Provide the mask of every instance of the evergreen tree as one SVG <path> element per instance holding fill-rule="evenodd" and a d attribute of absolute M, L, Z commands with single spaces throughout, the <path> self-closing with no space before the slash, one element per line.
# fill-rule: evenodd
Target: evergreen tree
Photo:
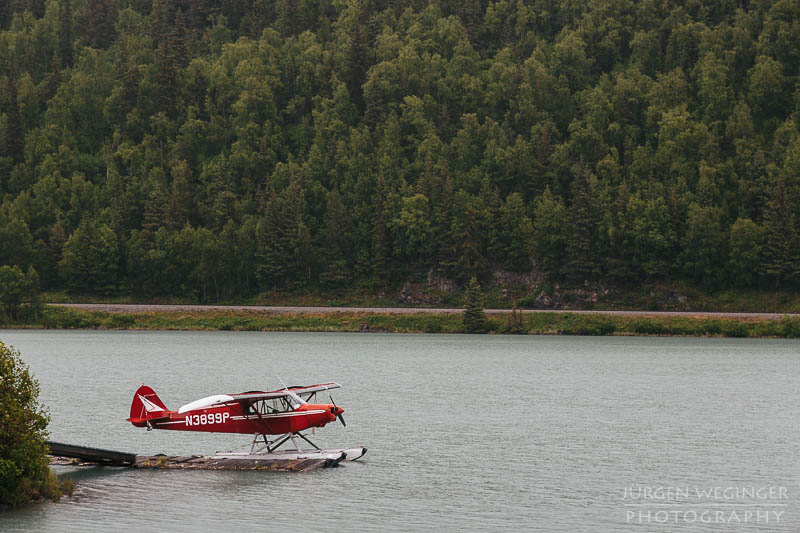
<path fill-rule="evenodd" d="M 572 281 L 579 284 L 595 278 L 599 272 L 598 265 L 594 257 L 594 244 L 598 221 L 594 215 L 593 202 L 594 193 L 591 189 L 590 176 L 588 172 L 584 170 L 578 172 L 576 177 L 572 183 L 572 203 L 570 211 L 570 235 L 567 247 L 567 262 L 564 269 L 566 276 Z"/>
<path fill-rule="evenodd" d="M 4 310 L 12 320 L 20 320 L 23 304 L 29 304 L 32 318 L 39 309 L 39 278 L 34 268 L 29 268 L 27 273 L 18 267 L 2 266 L 0 270 L 0 309 Z"/>
<path fill-rule="evenodd" d="M 342 31 L 347 36 L 343 39 L 346 44 L 345 74 L 343 78 L 350 94 L 350 99 L 359 110 L 363 111 L 365 107 L 362 91 L 362 87 L 366 80 L 366 73 L 370 65 L 370 53 L 373 46 L 374 32 L 371 18 L 373 9 L 372 0 L 354 0 L 348 7 L 341 17 Z"/>
<path fill-rule="evenodd" d="M 58 265 L 62 257 L 63 246 L 68 238 L 61 221 L 59 219 L 49 230 L 49 234 L 47 238 L 45 250 L 43 254 L 45 257 L 44 262 L 39 265 L 43 265 L 42 274 L 43 286 L 47 288 L 58 287 L 60 279 L 58 271 Z"/>
<path fill-rule="evenodd" d="M 732 285 L 748 287 L 753 285 L 757 282 L 764 240 L 764 231 L 762 227 L 751 220 L 739 218 L 731 227 L 728 245 L 730 249 L 728 267 L 729 277 Z"/>
<path fill-rule="evenodd" d="M 452 269 L 456 262 L 456 252 L 457 244 L 453 235 L 453 197 L 454 193 L 452 179 L 447 162 L 445 159 L 440 165 L 440 172 L 442 180 L 441 200 L 438 206 L 439 210 L 439 218 L 437 230 L 438 242 L 435 265 L 440 275 L 447 276 L 452 275 Z"/>
<path fill-rule="evenodd" d="M 93 47 L 100 49 L 104 49 L 111 45 L 116 36 L 117 7 L 115 0 L 89 0 L 88 13 L 88 20 L 86 29 L 88 42 Z"/>
<path fill-rule="evenodd" d="M 34 253 L 34 240 L 27 223 L 23 220 L 14 216 L 6 219 L 4 224 L 0 218 L 0 243 L 2 243 L 2 247 L 0 247 L 0 264 L 15 265 L 22 267 L 27 267 L 33 259 Z"/>
<path fill-rule="evenodd" d="M 171 48 L 168 40 L 162 40 L 156 51 L 155 74 L 155 82 L 156 82 L 154 99 L 158 111 L 162 112 L 168 117 L 172 117 L 176 110 L 175 106 L 177 93 L 177 85 L 178 75 L 177 68 Z"/>
<path fill-rule="evenodd" d="M 72 21 L 72 13 L 71 0 L 62 0 L 60 3 L 59 18 L 59 47 L 61 68 L 70 68 L 73 64 L 73 44 Z"/>
<path fill-rule="evenodd" d="M 454 246 L 454 262 L 449 266 L 454 276 L 461 281 L 473 277 L 482 277 L 487 274 L 488 264 L 486 255 L 487 243 L 489 238 L 486 221 L 489 216 L 485 205 L 481 197 L 471 195 L 465 191 L 458 191 L 455 195 L 453 205 L 453 215 L 451 229 L 451 235 Z"/>
<path fill-rule="evenodd" d="M 325 226 L 323 252 L 323 272 L 320 279 L 330 286 L 340 286 L 345 285 L 351 280 L 352 272 L 352 266 L 347 259 L 353 257 L 352 242 L 352 222 L 349 214 L 338 191 L 334 190 L 328 193 L 325 214 Z M 303 232 L 308 231 L 308 227 L 304 225 Z"/>
<path fill-rule="evenodd" d="M 24 135 L 22 118 L 20 113 L 16 80 L 12 79 L 9 82 L 9 93 L 8 97 L 9 105 L 6 122 L 7 127 L 5 139 L 6 139 L 6 152 L 10 157 L 12 163 L 16 164 L 24 162 Z"/>
<path fill-rule="evenodd" d="M 179 69 L 185 68 L 188 64 L 190 59 L 186 41 L 187 30 L 184 16 L 182 10 L 178 9 L 176 13 L 174 22 L 169 37 L 170 54 L 174 68 Z"/>
<path fill-rule="evenodd" d="M 29 0 L 29 7 L 32 14 L 37 18 L 42 18 L 45 14 L 45 0 Z"/>
<path fill-rule="evenodd" d="M 619 282 L 628 282 L 635 278 L 634 266 L 630 238 L 630 228 L 631 222 L 628 210 L 630 199 L 630 193 L 627 184 L 624 180 L 617 191 L 617 196 L 611 205 L 611 211 L 606 215 L 608 223 L 608 240 L 609 246 L 606 258 L 606 270 L 610 279 Z"/>
<path fill-rule="evenodd" d="M 388 193 L 388 188 L 383 176 L 379 176 L 377 184 L 375 214 L 372 236 L 373 256 L 372 265 L 374 274 L 378 281 L 386 284 L 390 280 L 391 274 L 391 252 L 392 248 L 391 237 L 388 227 L 386 200 Z"/>
<path fill-rule="evenodd" d="M 465 293 L 465 300 L 463 316 L 463 321 L 464 327 L 467 333 L 486 333 L 488 330 L 488 323 L 484 311 L 480 287 L 475 277 L 472 277 Z"/>
<path fill-rule="evenodd" d="M 567 211 L 562 202 L 552 194 L 548 186 L 543 193 L 537 198 L 534 210 L 534 249 L 536 258 L 541 268 L 550 275 L 558 278 L 562 277 L 562 267 L 565 261 L 568 238 L 567 232 L 569 227 Z"/>
<path fill-rule="evenodd" d="M 780 178 L 773 187 L 770 201 L 765 214 L 764 228 L 766 233 L 766 241 L 763 254 L 762 272 L 774 280 L 778 286 L 785 286 L 800 279 L 800 244 L 794 211 L 791 207 L 785 180 Z"/>
<path fill-rule="evenodd" d="M 117 282 L 117 275 L 119 268 L 119 248 L 116 235 L 107 225 L 85 218 L 65 243 L 63 251 L 63 256 L 59 264 L 61 275 L 70 289 L 77 292 L 101 294 L 109 294 L 115 289 Z"/>
<path fill-rule="evenodd" d="M 154 235 L 159 228 L 167 226 L 170 219 L 169 206 L 169 198 L 163 187 L 160 183 L 156 183 L 151 190 L 144 208 L 144 215 L 141 227 L 150 236 Z M 176 224 L 173 228 L 174 230 L 186 223 L 184 219 L 176 219 Z M 182 214 L 179 210 L 177 214 Z M 182 175 L 179 180 L 183 179 Z"/>
<path fill-rule="evenodd" d="M 495 243 L 496 255 L 501 263 L 506 269 L 523 272 L 530 269 L 533 252 L 533 225 L 531 219 L 527 215 L 523 199 L 519 193 L 513 193 L 508 196 L 499 213 L 499 237 Z"/>

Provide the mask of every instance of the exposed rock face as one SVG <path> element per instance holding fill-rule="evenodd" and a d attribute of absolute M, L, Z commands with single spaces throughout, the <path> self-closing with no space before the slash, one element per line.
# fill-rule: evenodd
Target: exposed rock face
<path fill-rule="evenodd" d="M 515 302 L 522 308 L 553 309 L 576 309 L 591 308 L 599 305 L 616 291 L 600 282 L 591 283 L 587 282 L 580 288 L 562 288 L 559 283 L 548 283 L 543 274 L 535 266 L 528 272 L 511 272 L 496 268 L 491 270 L 491 278 L 483 285 L 483 289 L 490 291 L 498 291 L 502 299 L 506 300 L 509 307 Z M 413 306 L 424 306 L 439 305 L 450 298 L 446 295 L 463 292 L 464 286 L 454 279 L 443 277 L 432 268 L 428 272 L 424 282 L 406 281 L 396 298 L 397 304 Z M 676 294 L 653 295 L 657 300 L 656 304 L 673 307 L 686 301 L 686 297 Z"/>
<path fill-rule="evenodd" d="M 412 305 L 433 305 L 441 303 L 441 298 L 434 293 L 429 292 L 429 289 L 421 287 L 421 284 L 417 283 L 406 282 L 398 295 L 397 302 L 401 304 Z M 437 291 L 440 292 L 450 292 L 448 291 Z"/>
<path fill-rule="evenodd" d="M 442 291 L 451 292 L 457 289 L 457 284 L 455 280 L 447 278 L 441 276 L 432 269 L 429 269 L 427 276 L 427 288 Z"/>
<path fill-rule="evenodd" d="M 500 269 L 494 269 L 492 272 L 492 283 L 496 285 L 511 286 L 521 286 L 536 287 L 543 279 L 542 273 L 536 269 L 532 269 L 531 271 L 522 273 L 505 271 Z"/>

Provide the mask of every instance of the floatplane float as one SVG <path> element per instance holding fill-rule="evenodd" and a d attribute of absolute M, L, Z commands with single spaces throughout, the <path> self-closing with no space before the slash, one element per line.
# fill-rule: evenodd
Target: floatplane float
<path fill-rule="evenodd" d="M 360 458 L 368 451 L 365 447 L 322 449 L 312 442 L 303 432 L 320 428 L 337 419 L 346 427 L 342 408 L 336 405 L 331 395 L 329 403 L 313 403 L 318 393 L 338 388 L 339 384 L 333 382 L 307 386 L 294 386 L 272 391 L 253 391 L 235 394 L 218 394 L 199 399 L 184 405 L 177 410 L 169 410 L 155 392 L 150 387 L 143 384 L 134 394 L 128 421 L 137 427 L 145 427 L 148 431 L 154 429 L 244 434 L 253 436 L 249 451 L 239 451 L 217 452 L 213 457 L 224 459 L 255 460 L 282 460 L 323 459 L 352 461 Z M 301 449 L 301 440 L 313 447 Z M 293 448 L 280 449 L 285 443 L 291 443 Z"/>

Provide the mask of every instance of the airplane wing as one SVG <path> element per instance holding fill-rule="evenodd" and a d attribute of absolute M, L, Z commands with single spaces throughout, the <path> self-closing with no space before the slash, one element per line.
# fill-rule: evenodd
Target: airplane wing
<path fill-rule="evenodd" d="M 198 409 L 219 407 L 224 405 L 241 404 L 248 404 L 257 401 L 288 397 L 290 393 L 298 396 L 306 394 L 309 394 L 341 387 L 338 383 L 329 383 L 307 386 L 294 386 L 287 389 L 266 392 L 256 391 L 227 395 L 217 395 L 211 396 L 197 400 L 183 406 L 178 409 L 179 414 Z"/>
<path fill-rule="evenodd" d="M 253 401 L 280 398 L 288 396 L 287 389 L 278 390 L 266 392 L 250 392 L 228 395 L 234 400 L 238 402 Z M 342 387 L 337 383 L 327 383 L 308 386 L 295 386 L 288 388 L 289 392 L 290 391 L 298 396 L 328 390 Z"/>

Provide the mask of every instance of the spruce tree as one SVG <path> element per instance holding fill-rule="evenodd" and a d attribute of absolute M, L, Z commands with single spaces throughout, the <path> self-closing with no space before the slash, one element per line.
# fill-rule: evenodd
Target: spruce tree
<path fill-rule="evenodd" d="M 452 234 L 453 220 L 453 185 L 447 160 L 445 158 L 439 165 L 439 172 L 441 177 L 442 185 L 441 198 L 440 202 L 436 207 L 440 213 L 437 230 L 438 236 L 438 244 L 435 257 L 435 265 L 441 276 L 449 276 L 456 261 L 456 244 Z"/>
<path fill-rule="evenodd" d="M 73 64 L 73 47 L 72 24 L 72 17 L 71 0 L 63 0 L 60 7 L 59 18 L 59 43 L 61 68 L 70 68 Z"/>
<path fill-rule="evenodd" d="M 387 220 L 389 215 L 386 208 L 386 198 L 389 192 L 387 184 L 383 176 L 379 176 L 376 191 L 376 202 L 372 238 L 373 255 L 372 266 L 374 275 L 377 280 L 383 284 L 388 284 L 391 278 L 391 246 L 392 248 L 391 235 L 388 227 Z"/>
<path fill-rule="evenodd" d="M 17 86 L 15 80 L 11 79 L 9 83 L 9 106 L 7 116 L 6 147 L 6 153 L 14 164 L 21 163 L 24 161 L 24 134 L 18 100 Z"/>
<path fill-rule="evenodd" d="M 465 293 L 465 301 L 463 317 L 463 323 L 467 333 L 487 333 L 488 327 L 481 297 L 480 286 L 474 276 L 470 281 Z"/>
<path fill-rule="evenodd" d="M 764 249 L 764 260 L 762 264 L 762 271 L 768 276 L 774 279 L 778 286 L 785 286 L 796 280 L 798 275 L 797 266 L 800 256 L 800 240 L 795 223 L 795 216 L 790 204 L 785 179 L 779 179 L 772 190 L 772 197 L 764 216 L 764 225 L 766 232 L 766 241 Z"/>
<path fill-rule="evenodd" d="M 116 30 L 115 26 L 117 18 L 117 7 L 115 2 L 110 0 L 90 0 L 89 4 L 88 17 L 86 29 L 87 38 L 91 47 L 99 49 L 104 49 L 113 43 L 116 37 Z"/>
<path fill-rule="evenodd" d="M 570 237 L 567 243 L 567 251 L 568 261 L 565 266 L 565 273 L 570 280 L 577 284 L 582 284 L 585 280 L 594 278 L 597 272 L 597 268 L 593 258 L 592 243 L 597 222 L 594 218 L 592 211 L 592 194 L 589 174 L 585 169 L 578 172 L 572 184 L 572 204 L 570 212 Z"/>

